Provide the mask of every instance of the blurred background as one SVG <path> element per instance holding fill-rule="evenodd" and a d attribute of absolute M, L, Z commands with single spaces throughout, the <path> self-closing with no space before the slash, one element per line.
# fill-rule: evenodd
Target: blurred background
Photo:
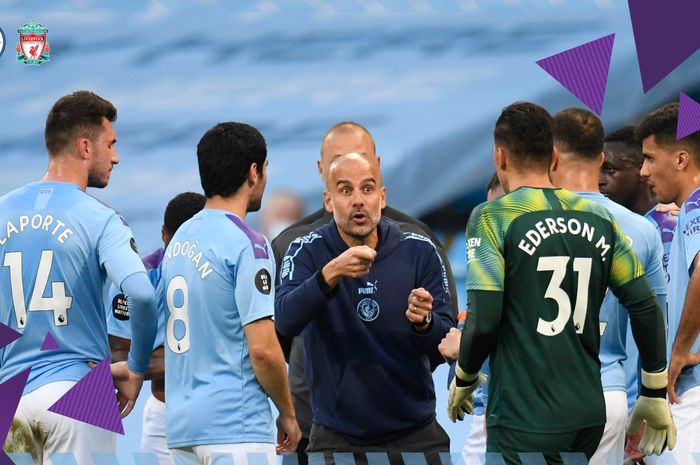
<path fill-rule="evenodd" d="M 272 194 L 284 192 L 300 199 L 289 209 L 301 208 L 306 214 L 322 206 L 322 187 L 316 171 L 320 140 L 327 128 L 341 120 L 355 120 L 366 126 L 375 137 L 391 206 L 423 219 L 437 231 L 448 250 L 459 291 L 460 307 L 464 307 L 465 246 L 463 232 L 470 209 L 485 199 L 485 186 L 493 171 L 491 163 L 492 128 L 503 107 L 517 100 L 535 101 L 553 112 L 582 104 L 535 64 L 537 60 L 615 32 L 616 36 L 602 117 L 607 131 L 638 120 L 640 116 L 685 92 L 700 99 L 700 57 L 695 54 L 645 96 L 642 91 L 627 2 L 620 0 L 238 0 L 232 3 L 214 0 L 75 1 L 1 0 L 0 25 L 5 34 L 5 50 L 0 59 L 0 194 L 43 176 L 47 161 L 42 135 L 46 115 L 56 98 L 79 89 L 90 89 L 117 105 L 118 151 L 121 159 L 107 189 L 89 192 L 127 217 L 143 254 L 159 247 L 163 210 L 168 200 L 181 191 L 200 191 L 195 153 L 197 141 L 206 130 L 219 121 L 244 121 L 259 128 L 268 142 L 269 161 L 266 209 L 273 209 Z M 52 61 L 32 68 L 16 61 L 17 28 L 32 19 L 48 27 Z M 451 435 L 453 452 L 461 450 L 469 425 L 452 425 L 446 417 L 446 365 L 435 371 L 439 420 Z M 138 409 L 125 421 L 126 436 L 119 440 L 120 462 L 132 463 L 131 453 L 138 450 L 142 403 L 148 397 L 145 391 Z M 248 218 L 255 226 L 266 226 L 257 213 Z"/>

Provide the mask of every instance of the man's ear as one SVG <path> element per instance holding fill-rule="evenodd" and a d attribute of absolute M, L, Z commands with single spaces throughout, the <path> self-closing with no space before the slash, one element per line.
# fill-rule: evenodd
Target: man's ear
<path fill-rule="evenodd" d="M 75 140 L 75 150 L 79 155 L 81 159 L 86 159 L 90 158 L 93 149 L 92 145 L 92 141 L 88 138 L 84 137 L 80 137 Z"/>
<path fill-rule="evenodd" d="M 381 200 L 381 207 L 382 211 L 385 207 L 386 209 L 386 188 L 385 186 L 381 186 L 380 188 Z"/>
<path fill-rule="evenodd" d="M 553 146 L 551 161 L 550 166 L 550 173 L 556 171 L 558 167 L 560 159 L 560 153 L 556 146 Z M 601 156 L 603 156 L 603 160 L 604 160 L 604 156 L 601 152 Z M 601 163 L 602 165 L 602 160 Z"/>
<path fill-rule="evenodd" d="M 679 150 L 674 153 L 674 157 L 676 157 L 676 166 L 678 171 L 684 170 L 691 162 L 690 155 L 687 151 L 683 150 Z"/>
<path fill-rule="evenodd" d="M 494 145 L 494 164 L 498 170 L 504 171 L 507 167 L 508 163 L 506 153 L 504 149 L 500 146 Z"/>
<path fill-rule="evenodd" d="M 258 183 L 259 174 L 257 168 L 257 162 L 256 164 L 255 162 L 250 165 L 249 169 L 248 178 L 248 182 L 251 187 Z"/>
<path fill-rule="evenodd" d="M 324 207 L 327 212 L 329 213 L 333 213 L 333 206 L 331 196 L 329 192 L 324 190 L 323 195 Z"/>

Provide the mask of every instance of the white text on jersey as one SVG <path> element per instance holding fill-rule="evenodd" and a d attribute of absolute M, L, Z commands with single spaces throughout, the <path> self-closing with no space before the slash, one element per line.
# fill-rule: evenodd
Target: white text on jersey
<path fill-rule="evenodd" d="M 199 244 L 199 240 L 192 243 L 187 241 L 183 242 L 173 242 L 167 249 L 166 254 L 166 258 L 169 259 L 179 256 L 187 257 L 194 265 L 197 270 L 200 274 L 201 279 L 206 278 L 213 270 L 210 263 L 203 255 L 201 251 L 197 252 L 196 249 Z M 204 263 L 199 264 L 202 260 L 204 258 Z"/>
<path fill-rule="evenodd" d="M 20 215 L 15 222 L 7 221 L 5 230 L 6 234 L 4 238 L 0 239 L 0 246 L 3 246 L 12 235 L 21 233 L 28 229 L 39 230 L 43 230 L 50 233 L 51 236 L 55 236 L 57 240 L 60 244 L 64 244 L 67 239 L 75 234 L 63 221 L 48 214 L 44 215 L 38 213 L 30 217 L 29 215 Z"/>

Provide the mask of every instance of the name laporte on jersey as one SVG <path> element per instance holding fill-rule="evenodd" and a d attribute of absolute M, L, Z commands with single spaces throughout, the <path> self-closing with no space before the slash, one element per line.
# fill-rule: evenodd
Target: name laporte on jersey
<path fill-rule="evenodd" d="M 8 239 L 16 234 L 20 234 L 28 230 L 42 230 L 47 232 L 57 240 L 60 244 L 64 244 L 67 239 L 74 235 L 74 231 L 63 221 L 48 214 L 45 215 L 39 213 L 32 215 L 20 215 L 15 221 L 9 220 L 5 226 L 5 236 L 0 239 L 0 246 L 4 246 Z"/>
<path fill-rule="evenodd" d="M 607 242 L 605 235 L 596 235 L 596 228 L 585 222 L 574 218 L 569 218 L 557 217 L 555 218 L 547 218 L 534 224 L 534 228 L 527 231 L 524 236 L 518 243 L 518 248 L 531 256 L 535 253 L 539 245 L 545 240 L 551 236 L 557 234 L 566 234 L 582 237 L 595 244 L 595 248 L 600 249 L 600 255 L 604 262 L 611 247 Z M 473 237 L 468 239 L 468 260 L 475 258 L 475 249 L 481 245 L 481 238 L 477 237 Z"/>

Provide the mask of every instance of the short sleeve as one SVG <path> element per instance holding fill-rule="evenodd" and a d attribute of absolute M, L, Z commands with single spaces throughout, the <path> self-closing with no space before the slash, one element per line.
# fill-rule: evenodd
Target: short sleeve
<path fill-rule="evenodd" d="M 486 210 L 483 205 L 473 210 L 468 222 L 466 235 L 467 247 L 467 290 L 504 291 L 505 263 L 502 251 L 502 241 L 487 208 Z"/>
<path fill-rule="evenodd" d="M 666 274 L 663 267 L 663 260 L 664 250 L 660 235 L 657 233 L 656 228 L 650 229 L 650 234 L 648 237 L 648 250 L 649 256 L 647 262 L 644 267 L 645 272 L 649 283 L 656 296 L 665 295 L 668 293 L 666 279 Z"/>
<path fill-rule="evenodd" d="M 622 231 L 617 223 L 610 215 L 607 219 L 612 223 L 614 237 L 613 244 L 612 264 L 610 269 L 609 286 L 613 289 L 617 289 L 644 274 L 644 270 L 630 244 L 626 236 Z"/>
<path fill-rule="evenodd" d="M 121 288 L 122 281 L 127 277 L 137 272 L 145 272 L 145 268 L 137 252 L 136 245 L 131 230 L 119 218 L 116 214 L 112 214 L 108 220 L 99 238 L 97 246 L 100 264 L 106 271 L 111 281 Z"/>
<path fill-rule="evenodd" d="M 694 204 L 689 205 L 687 201 L 685 211 L 681 217 L 682 224 L 679 223 L 676 233 L 683 234 L 684 251 L 686 263 L 689 271 L 692 270 L 695 258 L 700 249 L 700 208 Z"/>
<path fill-rule="evenodd" d="M 129 320 L 129 312 L 128 303 L 126 297 L 115 284 L 110 284 L 109 290 L 106 296 L 105 302 L 107 315 L 107 327 L 109 335 L 118 337 L 131 340 L 131 328 Z"/>
<path fill-rule="evenodd" d="M 275 266 L 269 254 L 255 256 L 252 244 L 247 244 L 239 256 L 235 270 L 235 299 L 242 325 L 246 325 L 260 319 L 274 316 L 274 280 Z M 270 250 L 270 246 L 266 243 L 268 250 Z"/>

